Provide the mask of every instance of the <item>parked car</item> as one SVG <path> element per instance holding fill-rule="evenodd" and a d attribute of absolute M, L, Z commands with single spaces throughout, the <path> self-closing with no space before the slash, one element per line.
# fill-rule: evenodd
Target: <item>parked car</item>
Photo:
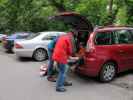
<path fill-rule="evenodd" d="M 15 43 L 14 50 L 15 54 L 19 57 L 31 57 L 35 59 L 37 61 L 41 61 L 46 60 L 48 56 L 47 51 L 48 50 L 47 47 L 49 42 L 56 36 L 62 35 L 66 33 L 63 32 L 41 32 L 33 34 L 26 39 L 27 40 L 21 41 L 16 41 Z"/>
<path fill-rule="evenodd" d="M 98 27 L 92 30 L 92 26 L 93 27 L 86 18 L 80 15 L 75 13 L 68 12 L 66 13 L 62 13 L 58 15 L 51 17 L 51 19 L 54 19 L 63 21 L 67 24 L 69 24 L 73 26 L 73 28 L 77 29 L 79 32 L 79 36 L 78 40 L 85 43 L 85 49 L 86 47 L 85 55 L 83 58 L 84 63 L 76 67 L 76 71 L 84 75 L 90 76 L 94 76 L 94 77 L 98 76 L 101 81 L 104 82 L 108 82 L 112 80 L 115 76 L 117 73 L 125 71 L 131 69 L 133 69 L 133 29 L 132 27 L 116 26 L 112 26 Z M 87 32 L 87 36 L 86 34 Z"/>
<path fill-rule="evenodd" d="M 6 37 L 2 40 L 3 46 L 7 51 L 12 51 L 10 52 L 14 51 L 12 50 L 14 45 L 14 41 L 22 40 L 28 37 L 31 33 L 29 32 L 17 32 L 11 35 Z"/>
<path fill-rule="evenodd" d="M 0 42 L 2 42 L 2 39 L 7 37 L 8 36 L 4 34 L 0 34 Z"/>

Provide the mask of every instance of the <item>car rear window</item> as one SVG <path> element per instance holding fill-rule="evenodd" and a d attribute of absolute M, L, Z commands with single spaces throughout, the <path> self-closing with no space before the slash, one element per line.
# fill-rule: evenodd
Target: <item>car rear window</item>
<path fill-rule="evenodd" d="M 131 30 L 118 30 L 114 31 L 114 32 L 116 36 L 116 42 L 119 44 L 133 44 L 133 31 Z"/>

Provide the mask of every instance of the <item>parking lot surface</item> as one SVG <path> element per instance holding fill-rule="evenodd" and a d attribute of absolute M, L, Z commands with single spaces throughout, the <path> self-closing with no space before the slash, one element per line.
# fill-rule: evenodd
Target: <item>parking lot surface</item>
<path fill-rule="evenodd" d="M 47 61 L 41 62 L 36 62 L 33 60 L 29 58 L 18 59 L 14 54 L 5 53 L 3 49 L 0 46 L 0 100 L 133 100 L 133 71 L 126 72 L 119 75 L 118 75 L 116 79 L 109 83 L 104 84 L 97 81 L 93 78 L 85 78 L 77 75 L 73 73 L 69 73 L 68 78 L 73 81 L 73 86 L 69 87 L 65 87 L 67 88 L 67 92 L 63 93 L 57 93 L 55 90 L 55 83 L 48 82 L 45 77 L 40 77 L 39 74 L 39 68 L 41 64 L 46 63 L 47 63 Z"/>

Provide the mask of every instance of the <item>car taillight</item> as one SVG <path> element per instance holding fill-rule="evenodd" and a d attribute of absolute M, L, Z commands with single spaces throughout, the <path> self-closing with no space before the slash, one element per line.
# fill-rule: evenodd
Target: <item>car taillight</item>
<path fill-rule="evenodd" d="M 20 49 L 24 48 L 20 45 L 21 44 L 16 43 L 15 44 L 15 48 Z"/>

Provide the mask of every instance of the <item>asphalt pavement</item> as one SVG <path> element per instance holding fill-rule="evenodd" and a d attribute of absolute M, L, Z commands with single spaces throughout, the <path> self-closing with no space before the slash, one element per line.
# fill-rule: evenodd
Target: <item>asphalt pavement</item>
<path fill-rule="evenodd" d="M 73 73 L 69 73 L 68 78 L 70 80 L 73 82 L 73 86 L 69 87 L 66 87 L 67 91 L 68 92 L 63 93 L 59 93 L 55 91 L 55 83 L 48 82 L 45 77 L 40 77 L 39 74 L 39 68 L 43 63 L 47 63 L 47 61 L 41 62 L 36 62 L 33 60 L 29 58 L 18 59 L 14 54 L 5 53 L 3 49 L 1 47 L 0 50 L 0 100 L 133 100 L 133 72 L 131 71 L 124 73 L 120 74 L 115 80 L 109 83 L 104 84 L 97 81 L 93 78 L 88 78 L 79 76 Z"/>

